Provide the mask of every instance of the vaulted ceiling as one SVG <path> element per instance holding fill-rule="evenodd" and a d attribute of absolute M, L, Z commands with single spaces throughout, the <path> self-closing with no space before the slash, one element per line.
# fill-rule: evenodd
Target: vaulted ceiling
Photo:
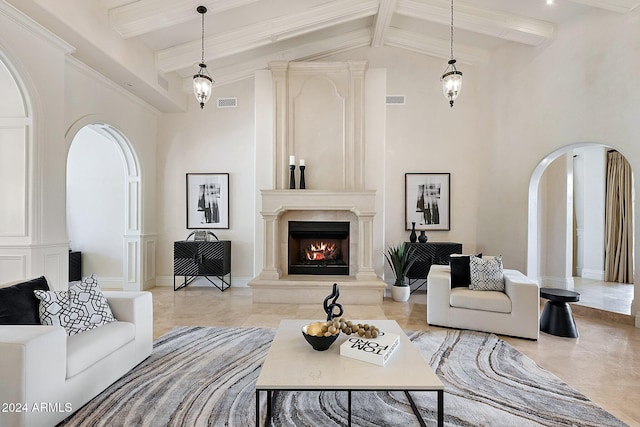
<path fill-rule="evenodd" d="M 265 69 L 272 60 L 315 60 L 355 48 L 391 46 L 443 59 L 450 57 L 450 22 L 451 4 L 449 0 L 97 0 L 1 0 L 11 4 L 76 47 L 75 57 L 165 112 L 183 109 L 185 94 L 191 91 L 191 77 L 197 69 L 201 53 L 201 18 L 195 9 L 200 4 L 209 8 L 205 18 L 205 60 L 217 86 L 251 77 L 256 69 Z M 632 13 L 640 4 L 640 0 L 555 0 L 551 6 L 544 0 L 455 0 L 455 55 L 459 62 L 474 64 L 487 61 L 492 50 L 507 43 L 537 46 L 553 40 L 560 26 L 579 15 L 598 9 L 616 13 Z M 169 86 L 179 87 L 173 93 Z"/>

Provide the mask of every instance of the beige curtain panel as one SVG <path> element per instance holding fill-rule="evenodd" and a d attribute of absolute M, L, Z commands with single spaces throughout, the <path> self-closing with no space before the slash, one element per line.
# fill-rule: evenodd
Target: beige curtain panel
<path fill-rule="evenodd" d="M 631 168 L 627 160 L 619 153 L 611 150 L 608 154 L 607 166 L 606 221 L 605 274 L 605 281 L 624 283 L 633 283 L 633 205 L 632 200 L 633 181 Z"/>

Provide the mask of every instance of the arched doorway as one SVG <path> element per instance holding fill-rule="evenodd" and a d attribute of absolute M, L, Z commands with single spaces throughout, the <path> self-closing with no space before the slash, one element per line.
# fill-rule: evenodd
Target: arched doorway
<path fill-rule="evenodd" d="M 538 164 L 531 176 L 529 190 L 527 275 L 539 280 L 542 286 L 565 288 L 573 288 L 584 293 L 581 304 L 596 308 L 630 314 L 633 297 L 633 285 L 621 285 L 604 282 L 605 248 L 605 201 L 608 151 L 614 151 L 604 144 L 587 142 L 568 145 L 551 153 Z M 632 217 L 626 225 L 633 229 Z"/>
<path fill-rule="evenodd" d="M 83 274 L 102 271 L 104 275 L 101 279 L 107 287 L 128 290 L 143 290 L 141 266 L 141 200 L 140 187 L 141 177 L 138 159 L 128 139 L 119 130 L 96 117 L 85 117 L 73 125 L 67 133 L 69 144 L 67 167 L 68 226 L 72 249 L 82 251 L 83 247 L 94 251 L 82 255 L 87 264 L 83 266 Z M 94 220 L 86 217 L 92 214 L 91 200 L 95 197 L 103 197 L 94 208 L 102 210 L 94 215 Z M 89 236 L 78 237 L 86 227 L 100 228 L 102 225 L 104 230 L 92 230 Z M 74 169 L 74 165 L 85 161 L 89 164 Z M 98 189 L 106 194 L 96 194 L 91 187 Z M 90 176 L 93 162 L 96 176 Z M 87 240 L 93 238 L 100 240 L 101 236 L 105 239 L 101 242 Z M 105 231 L 111 231 L 110 239 L 106 238 Z M 114 273 L 118 266 L 121 274 Z M 120 230 L 114 237 L 115 230 Z M 80 183 L 73 181 L 84 180 Z M 99 166 L 94 162 L 101 162 Z"/>

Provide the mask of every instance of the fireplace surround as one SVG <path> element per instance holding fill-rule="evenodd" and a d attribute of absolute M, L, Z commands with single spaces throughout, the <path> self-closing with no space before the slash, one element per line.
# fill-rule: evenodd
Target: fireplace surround
<path fill-rule="evenodd" d="M 341 294 L 341 301 L 354 304 L 381 304 L 386 284 L 376 274 L 373 267 L 373 228 L 375 212 L 375 191 L 343 192 L 316 190 L 261 190 L 262 206 L 261 213 L 264 225 L 264 238 L 263 269 L 259 276 L 250 281 L 249 285 L 253 290 L 253 302 L 279 302 L 306 303 L 310 301 L 321 301 L 330 293 L 333 283 L 339 283 Z M 290 221 L 317 221 L 321 222 L 336 221 L 349 223 L 349 275 L 310 275 L 288 274 L 289 242 L 288 226 Z"/>

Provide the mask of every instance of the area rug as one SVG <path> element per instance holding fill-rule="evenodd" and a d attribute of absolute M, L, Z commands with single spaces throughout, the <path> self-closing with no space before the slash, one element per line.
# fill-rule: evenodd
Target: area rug
<path fill-rule="evenodd" d="M 255 383 L 275 332 L 271 329 L 247 328 L 180 327 L 157 339 L 151 356 L 60 425 L 69 426 L 216 426 L 243 427 L 255 425 Z M 495 335 L 468 331 L 447 330 L 408 332 L 408 336 L 444 383 L 445 426 L 625 426 L 622 422 L 598 406 Z M 347 426 L 347 392 L 277 392 L 274 397 L 274 426 Z M 372 427 L 389 426 L 411 426 L 419 425 L 403 392 L 352 392 L 352 425 Z M 435 425 L 436 394 L 431 392 L 413 392 L 413 397 L 427 425 Z M 261 414 L 265 414 L 266 402 L 261 401 Z"/>

